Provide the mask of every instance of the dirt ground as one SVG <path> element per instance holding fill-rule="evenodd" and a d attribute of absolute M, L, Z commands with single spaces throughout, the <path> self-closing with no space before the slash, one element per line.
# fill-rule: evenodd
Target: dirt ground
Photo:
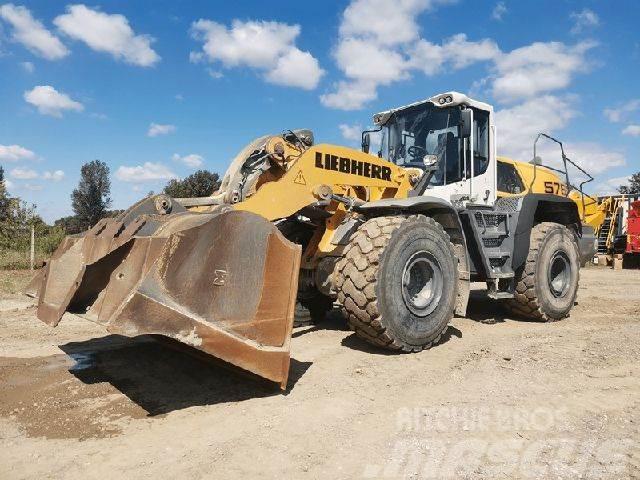
<path fill-rule="evenodd" d="M 294 330 L 291 380 L 285 393 L 179 351 L 149 336 L 131 339 L 107 334 L 99 327 L 68 313 L 55 330 L 36 320 L 33 308 L 16 294 L 5 293 L 0 296 L 0 478 L 345 478 L 640 478 L 640 271 L 587 268 L 582 273 L 578 304 L 567 321 L 545 324 L 510 319 L 479 290 L 473 293 L 467 318 L 454 318 L 443 343 L 421 354 L 397 355 L 370 349 L 346 330 L 337 311 L 322 325 Z"/>

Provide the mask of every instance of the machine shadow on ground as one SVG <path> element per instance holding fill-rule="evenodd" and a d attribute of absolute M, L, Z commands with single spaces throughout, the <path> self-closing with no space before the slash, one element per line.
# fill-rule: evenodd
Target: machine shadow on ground
<path fill-rule="evenodd" d="M 324 320 L 318 324 L 307 327 L 302 327 L 294 331 L 291 337 L 295 338 L 323 330 L 340 331 L 350 332 L 351 331 L 342 313 L 339 309 L 335 308 L 329 312 Z M 399 353 L 395 351 L 387 350 L 371 345 L 359 337 L 354 333 L 345 337 L 341 342 L 342 346 L 355 350 L 377 355 L 395 355 Z M 452 337 L 462 338 L 462 332 L 450 324 L 436 345 L 444 343 Z"/>
<path fill-rule="evenodd" d="M 323 330 L 336 331 L 348 331 L 350 330 L 346 320 L 339 309 L 335 308 L 326 314 L 326 318 L 320 323 L 313 325 L 295 328 L 291 338 L 295 338 L 315 332 Z"/>
<path fill-rule="evenodd" d="M 250 374 L 181 344 L 152 336 L 142 336 L 131 339 L 118 335 L 109 335 L 104 337 L 61 345 L 59 347 L 77 363 L 68 371 L 85 384 L 92 384 L 106 382 L 110 384 L 147 412 L 150 417 L 194 406 L 200 406 L 287 394 L 310 367 L 311 362 L 300 362 L 291 358 L 289 380 L 286 391 L 282 392 L 277 385 L 254 377 Z"/>
<path fill-rule="evenodd" d="M 500 302 L 489 297 L 486 290 L 471 290 L 469 299 L 466 318 L 480 323 L 489 324 L 503 323 L 507 317 L 506 316 L 506 312 L 500 304 Z"/>
<path fill-rule="evenodd" d="M 346 337 L 341 341 L 341 345 L 351 349 L 360 351 L 375 355 L 400 355 L 404 354 L 403 352 L 385 349 L 371 345 L 354 333 Z M 447 329 L 444 332 L 438 342 L 431 346 L 432 348 L 447 342 L 451 337 L 462 338 L 462 332 L 452 325 L 448 325 Z"/>

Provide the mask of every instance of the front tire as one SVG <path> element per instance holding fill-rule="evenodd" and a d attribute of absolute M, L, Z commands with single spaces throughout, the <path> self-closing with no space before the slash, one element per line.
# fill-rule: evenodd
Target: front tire
<path fill-rule="evenodd" d="M 530 247 L 526 263 L 516 274 L 516 288 L 515 297 L 506 301 L 506 306 L 512 313 L 527 318 L 547 322 L 560 320 L 567 317 L 575 302 L 579 281 L 579 256 L 577 243 L 571 231 L 565 226 L 550 222 L 544 222 L 534 226 L 531 232 Z"/>
<path fill-rule="evenodd" d="M 371 218 L 360 226 L 351 239 L 341 259 L 336 264 L 336 284 L 339 302 L 344 309 L 348 322 L 357 335 L 373 345 L 406 352 L 415 352 L 428 348 L 438 342 L 454 313 L 457 294 L 457 261 L 448 236 L 441 225 L 431 218 L 420 215 L 405 215 Z"/>

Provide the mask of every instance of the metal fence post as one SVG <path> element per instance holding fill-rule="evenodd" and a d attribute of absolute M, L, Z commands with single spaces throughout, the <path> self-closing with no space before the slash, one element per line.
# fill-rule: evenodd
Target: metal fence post
<path fill-rule="evenodd" d="M 35 230 L 34 225 L 31 225 L 31 231 L 30 252 L 30 270 L 34 270 L 35 256 Z"/>

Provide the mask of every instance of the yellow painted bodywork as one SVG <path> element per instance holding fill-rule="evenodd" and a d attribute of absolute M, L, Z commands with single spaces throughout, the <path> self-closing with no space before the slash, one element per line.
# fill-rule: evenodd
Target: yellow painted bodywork
<path fill-rule="evenodd" d="M 233 205 L 233 209 L 253 212 L 273 221 L 289 217 L 308 206 L 324 201 L 323 208 L 329 215 L 325 222 L 325 228 L 317 230 L 303 254 L 302 268 L 313 268 L 319 259 L 327 255 L 335 255 L 338 247 L 332 242 L 337 229 L 347 214 L 347 206 L 341 202 L 323 199 L 321 193 L 328 191 L 335 195 L 368 202 L 388 198 L 406 198 L 417 178 L 415 169 L 405 169 L 386 160 L 351 148 L 325 144 L 315 145 L 303 151 L 276 136 L 269 140 L 267 150 L 274 158 L 277 167 L 262 174 L 253 192 L 244 200 Z M 531 164 L 499 156 L 497 161 L 512 164 L 523 182 L 524 190 L 518 194 L 497 192 L 500 197 L 525 195 L 529 193 L 552 193 L 558 195 L 567 195 L 567 187 L 553 171 L 541 166 L 535 167 Z M 327 155 L 340 159 L 346 159 L 386 168 L 390 172 L 387 178 L 378 178 L 329 168 L 324 161 Z M 584 221 L 597 229 L 604 219 L 595 201 L 586 195 L 584 204 L 580 192 L 571 191 L 568 196 L 578 205 L 579 212 Z"/>
<path fill-rule="evenodd" d="M 235 205 L 235 209 L 254 212 L 270 220 L 288 217 L 301 209 L 319 200 L 315 189 L 320 185 L 328 185 L 336 195 L 349 196 L 365 201 L 373 201 L 385 198 L 394 198 L 405 197 L 410 189 L 409 176 L 403 169 L 388 161 L 351 148 L 321 144 L 307 149 L 283 176 L 276 181 L 264 183 L 255 194 L 242 202 Z M 316 167 L 316 152 L 327 154 L 386 167 L 391 169 L 390 181 L 321 168 Z"/>
<path fill-rule="evenodd" d="M 516 161 L 506 157 L 497 157 L 498 162 L 507 163 L 513 165 L 518 173 L 524 185 L 524 190 L 518 194 L 513 194 L 506 192 L 497 192 L 500 197 L 516 196 L 521 196 L 527 193 L 552 193 L 562 195 L 566 194 L 567 187 L 553 171 L 541 166 L 537 166 L 534 173 L 534 165 L 527 162 Z M 558 190 L 553 192 L 545 191 L 545 183 L 556 183 L 560 186 Z"/>
<path fill-rule="evenodd" d="M 374 201 L 386 198 L 406 198 L 412 187 L 410 182 L 411 172 L 381 158 L 350 148 L 325 144 L 319 144 L 310 148 L 300 155 L 279 178 L 263 183 L 255 193 L 245 200 L 234 205 L 234 209 L 256 213 L 272 221 L 291 216 L 303 208 L 321 200 L 317 189 L 321 186 L 328 186 L 333 194 L 340 196 L 354 198 L 364 201 Z M 319 230 L 303 255 L 303 266 L 335 250 L 336 246 L 331 241 L 337 228 L 346 215 L 346 208 L 343 203 L 331 201 L 325 209 L 332 216 L 326 219 L 324 231 Z M 390 169 L 389 180 L 332 170 L 317 166 L 316 161 L 317 153 L 321 154 L 323 159 L 326 154 L 352 161 L 363 162 Z"/>
<path fill-rule="evenodd" d="M 524 185 L 524 190 L 518 194 L 513 194 L 506 192 L 499 191 L 497 196 L 504 197 L 520 196 L 530 193 L 551 193 L 566 196 L 575 202 L 577 206 L 579 215 L 583 224 L 590 225 L 596 231 L 605 219 L 605 213 L 598 203 L 596 199 L 591 197 L 576 190 L 570 190 L 567 195 L 567 186 L 555 172 L 543 166 L 537 166 L 534 174 L 534 165 L 530 163 L 518 161 L 505 157 L 497 157 L 498 162 L 508 163 L 514 166 L 520 177 Z"/>

